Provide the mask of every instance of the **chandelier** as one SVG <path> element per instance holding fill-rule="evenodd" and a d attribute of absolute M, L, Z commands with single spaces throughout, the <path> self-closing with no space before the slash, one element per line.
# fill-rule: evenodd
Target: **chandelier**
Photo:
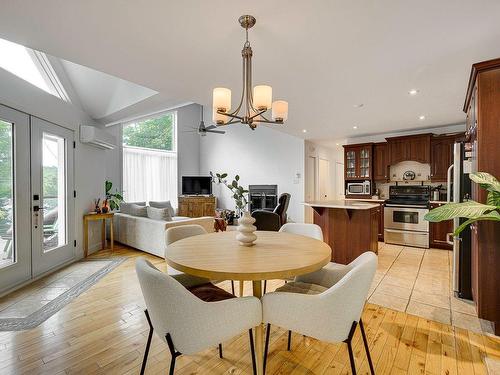
<path fill-rule="evenodd" d="M 247 124 L 253 131 L 259 123 L 283 124 L 287 120 L 288 112 L 288 102 L 282 100 L 272 101 L 272 87 L 267 85 L 258 85 L 252 88 L 252 58 L 253 52 L 248 37 L 248 29 L 255 25 L 256 19 L 250 15 L 243 15 L 238 20 L 241 26 L 245 29 L 246 39 L 242 51 L 243 69 L 243 86 L 240 100 L 238 105 L 235 110 L 231 112 L 231 90 L 223 87 L 218 87 L 213 89 L 213 121 L 219 126 L 228 125 L 236 123 Z M 265 114 L 271 108 L 271 120 Z"/>

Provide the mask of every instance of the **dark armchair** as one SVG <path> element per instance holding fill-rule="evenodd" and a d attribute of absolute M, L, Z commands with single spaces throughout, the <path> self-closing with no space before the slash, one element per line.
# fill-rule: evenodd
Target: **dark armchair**
<path fill-rule="evenodd" d="M 256 220 L 254 224 L 257 228 L 257 230 L 274 231 L 278 231 L 282 225 L 284 225 L 287 221 L 287 211 L 290 201 L 291 195 L 288 193 L 284 193 L 280 195 L 278 200 L 278 204 L 273 211 L 259 210 L 254 211 L 252 215 Z"/>

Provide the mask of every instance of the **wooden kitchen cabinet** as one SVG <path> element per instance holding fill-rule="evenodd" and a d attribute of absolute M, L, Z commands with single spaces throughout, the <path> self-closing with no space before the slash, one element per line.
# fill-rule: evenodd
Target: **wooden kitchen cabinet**
<path fill-rule="evenodd" d="M 431 161 L 430 165 L 431 169 L 431 181 L 436 182 L 440 182 L 447 181 L 447 172 L 449 167 L 453 162 L 453 147 L 454 143 L 464 140 L 464 133 L 453 133 L 455 134 L 436 135 L 431 137 Z"/>
<path fill-rule="evenodd" d="M 447 234 L 453 232 L 453 221 L 448 219 L 447 221 L 437 222 L 431 222 L 429 225 L 429 244 L 431 248 L 437 248 L 441 249 L 452 250 L 453 246 L 447 243 Z M 430 207 L 432 209 L 442 206 L 445 203 L 432 203 Z"/>
<path fill-rule="evenodd" d="M 368 143 L 366 144 L 348 145 L 344 145 L 344 158 L 345 180 L 372 180 L 373 158 L 373 143 Z"/>
<path fill-rule="evenodd" d="M 407 136 L 403 136 L 387 138 L 386 139 L 388 143 L 389 151 L 389 164 L 393 165 L 403 161 L 416 161 L 422 163 L 430 163 L 431 133 L 427 134 L 422 134 Z"/>
<path fill-rule="evenodd" d="M 216 201 L 216 197 L 212 196 L 179 196 L 178 201 L 179 204 L 178 215 L 193 218 L 207 216 L 215 216 Z"/>
<path fill-rule="evenodd" d="M 375 143 L 373 147 L 373 179 L 376 181 L 389 181 L 389 174 L 388 151 L 388 146 L 386 142 L 381 142 L 379 143 Z"/>

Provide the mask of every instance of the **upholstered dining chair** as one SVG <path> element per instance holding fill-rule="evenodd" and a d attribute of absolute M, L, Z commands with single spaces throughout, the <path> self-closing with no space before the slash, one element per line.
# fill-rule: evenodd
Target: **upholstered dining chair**
<path fill-rule="evenodd" d="M 167 229 L 165 235 L 166 242 L 165 255 L 166 260 L 169 245 L 179 240 L 193 236 L 200 235 L 209 233 L 200 225 L 194 224 L 184 225 L 173 227 Z M 181 272 L 176 270 L 171 267 L 168 267 L 168 274 L 171 275 L 180 274 Z M 234 296 L 235 290 L 234 281 L 231 280 L 232 293 Z"/>
<path fill-rule="evenodd" d="M 359 324 L 371 373 L 375 374 L 361 316 L 367 295 L 377 267 L 377 256 L 372 252 L 365 252 L 358 257 L 348 265 L 342 265 L 330 263 L 318 271 L 295 278 L 295 283 L 289 283 L 279 288 L 274 292 L 266 294 L 262 297 L 263 311 L 263 322 L 267 324 L 264 354 L 264 370 L 269 346 L 270 326 L 275 325 L 289 330 L 288 341 L 288 350 L 290 350 L 291 331 L 331 343 L 346 342 L 348 349 L 352 373 L 356 375 L 356 369 L 351 342 L 357 325 Z"/>
<path fill-rule="evenodd" d="M 285 223 L 279 230 L 279 232 L 291 233 L 294 234 L 301 235 L 313 238 L 318 240 L 323 241 L 323 236 L 321 228 L 317 224 L 301 223 Z M 267 285 L 267 280 L 265 280 L 264 283 L 263 293 L 266 293 Z M 289 280 L 284 281 L 288 282 Z"/>
<path fill-rule="evenodd" d="M 193 354 L 214 346 L 218 344 L 221 351 L 221 343 L 245 331 L 249 333 L 253 369 L 255 375 L 256 371 L 255 355 L 252 331 L 252 327 L 256 326 L 262 322 L 262 310 L 260 300 L 254 297 L 248 297 L 236 298 L 228 292 L 198 278 L 185 274 L 171 276 L 160 271 L 144 258 L 139 258 L 136 263 L 136 271 L 147 308 L 145 313 L 150 328 L 140 375 L 144 374 L 153 332 L 157 334 L 168 346 L 171 356 L 169 375 L 174 375 L 176 358 L 183 354 Z"/>

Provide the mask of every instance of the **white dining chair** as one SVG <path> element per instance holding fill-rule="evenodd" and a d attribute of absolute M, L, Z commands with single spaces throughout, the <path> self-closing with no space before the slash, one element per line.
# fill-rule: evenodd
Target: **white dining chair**
<path fill-rule="evenodd" d="M 294 234 L 301 235 L 309 237 L 323 241 L 323 234 L 321 229 L 322 228 L 315 224 L 303 223 L 286 223 L 280 228 L 279 232 L 291 233 Z"/>
<path fill-rule="evenodd" d="M 168 250 L 168 246 L 177 241 L 193 236 L 200 235 L 209 233 L 200 225 L 194 224 L 188 225 L 182 225 L 174 227 L 169 228 L 166 230 L 165 237 L 166 246 L 165 251 L 165 258 L 166 260 Z M 168 266 L 168 274 L 171 275 L 181 274 L 181 272 L 174 269 Z M 233 296 L 235 293 L 235 289 L 234 282 L 235 281 L 231 280 L 231 286 Z"/>
<path fill-rule="evenodd" d="M 262 297 L 263 311 L 263 322 L 267 324 L 264 360 L 264 370 L 269 346 L 270 326 L 275 325 L 289 330 L 288 350 L 290 350 L 291 331 L 332 343 L 343 342 L 347 343 L 352 373 L 356 375 L 356 370 L 351 342 L 356 328 L 359 324 L 371 373 L 374 374 L 373 366 L 361 316 L 368 292 L 377 268 L 377 256 L 371 251 L 362 254 L 348 265 L 339 265 L 332 262 L 318 271 L 298 277 L 294 280 L 301 283 L 301 287 L 292 288 L 291 283 L 285 285 L 274 292 L 266 294 Z"/>
<path fill-rule="evenodd" d="M 255 357 L 252 328 L 262 323 L 262 309 L 260 299 L 253 297 L 235 298 L 227 292 L 213 285 L 199 284 L 198 278 L 193 278 L 191 283 L 187 274 L 171 276 L 160 271 L 144 258 L 139 258 L 136 263 L 136 271 L 146 306 L 145 313 L 150 329 L 140 374 L 144 374 L 153 332 L 157 334 L 167 345 L 171 354 L 170 375 L 174 374 L 176 358 L 183 354 L 190 355 L 206 349 L 240 334 L 246 330 L 249 334 L 253 369 L 255 375 L 256 371 Z M 228 298 L 214 302 L 207 302 L 197 297 L 195 290 L 203 289 L 206 291 L 215 288 L 215 293 L 226 294 Z M 175 279 L 180 276 L 183 280 L 184 285 Z"/>
<path fill-rule="evenodd" d="M 304 223 L 286 223 L 279 229 L 279 233 L 280 232 L 295 234 L 310 237 L 318 240 L 323 241 L 323 234 L 321 229 L 318 225 L 314 224 Z M 267 284 L 267 280 L 265 280 L 264 283 L 263 293 L 266 294 Z M 286 283 L 291 280 L 285 280 Z"/>

